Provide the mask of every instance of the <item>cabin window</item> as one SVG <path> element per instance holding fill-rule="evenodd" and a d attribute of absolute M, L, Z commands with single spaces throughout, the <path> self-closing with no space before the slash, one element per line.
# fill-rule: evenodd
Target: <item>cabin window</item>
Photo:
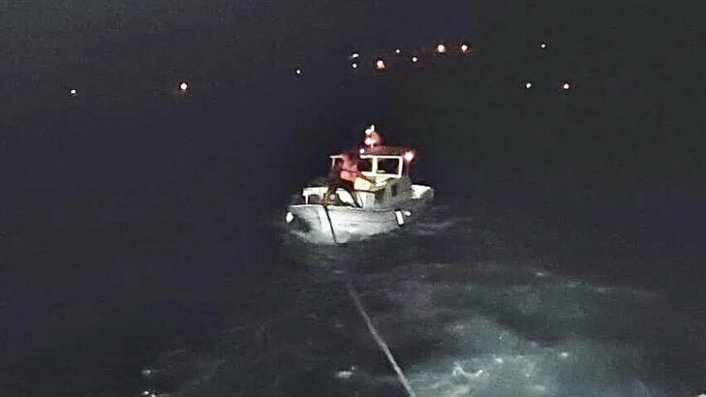
<path fill-rule="evenodd" d="M 371 172 L 372 170 L 372 159 L 368 158 L 363 158 L 365 159 L 360 159 L 358 163 L 358 170 L 361 172 Z"/>
<path fill-rule="evenodd" d="M 378 173 L 391 174 L 398 174 L 400 162 L 399 159 L 378 159 L 377 170 Z"/>

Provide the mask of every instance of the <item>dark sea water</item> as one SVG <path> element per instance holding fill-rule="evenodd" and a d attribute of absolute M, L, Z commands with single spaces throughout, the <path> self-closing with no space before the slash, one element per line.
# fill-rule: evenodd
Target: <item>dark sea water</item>
<path fill-rule="evenodd" d="M 665 145 L 657 128 L 636 143 L 639 133 L 621 129 L 632 120 L 641 130 L 652 123 L 637 117 L 641 106 L 611 102 L 588 116 L 582 112 L 590 94 L 576 94 L 576 103 L 549 93 L 537 100 L 520 94 L 501 96 L 492 82 L 470 77 L 461 84 L 429 76 L 409 85 L 390 79 L 312 92 L 294 86 L 289 96 L 251 89 L 239 97 L 197 102 L 184 97 L 166 106 L 125 111 L 99 111 L 80 103 L 51 116 L 17 121 L 3 130 L 0 229 L 0 396 L 401 396 L 406 395 L 353 305 L 347 286 L 352 285 L 419 396 L 695 396 L 706 392 L 706 313 L 704 231 L 706 195 L 685 124 L 669 126 L 684 139 Z M 281 231 L 285 201 L 305 181 L 324 172 L 328 152 L 353 145 L 366 123 L 380 119 L 389 141 L 416 146 L 420 155 L 412 174 L 437 188 L 437 200 L 425 218 L 399 233 L 358 244 L 326 248 L 302 245 Z M 367 89 L 386 87 L 378 96 Z"/>
<path fill-rule="evenodd" d="M 704 391 L 706 313 L 700 275 L 702 264 L 698 246 L 668 238 L 654 229 L 666 226 L 624 209 L 596 212 L 589 224 L 568 219 L 560 210 L 468 198 L 455 200 L 441 198 L 421 222 L 399 233 L 361 244 L 324 248 L 304 245 L 281 235 L 272 218 L 262 218 L 242 237 L 219 218 L 222 207 L 201 209 L 205 222 L 152 229 L 146 226 L 139 237 L 108 228 L 55 237 L 62 269 L 14 273 L 3 281 L 3 395 L 122 396 L 149 393 L 178 396 L 260 395 L 265 396 L 404 396 L 404 391 L 356 312 L 345 285 L 349 280 L 358 291 L 373 321 L 393 351 L 419 396 L 514 396 L 518 395 L 617 396 L 694 396 Z M 47 260 L 46 253 L 27 258 Z"/>

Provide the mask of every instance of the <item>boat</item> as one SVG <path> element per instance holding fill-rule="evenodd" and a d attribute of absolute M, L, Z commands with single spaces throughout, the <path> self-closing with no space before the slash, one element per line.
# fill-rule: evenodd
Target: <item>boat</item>
<path fill-rule="evenodd" d="M 383 234 L 392 232 L 408 225 L 415 220 L 434 198 L 434 190 L 429 186 L 413 183 L 410 177 L 410 169 L 416 153 L 412 149 L 400 147 L 383 146 L 379 135 L 371 125 L 366 131 L 365 146 L 359 148 L 356 161 L 358 172 L 363 178 L 357 178 L 353 190 L 340 187 L 332 188 L 325 182 L 316 183 L 302 189 L 289 206 L 285 216 L 286 228 L 298 238 L 307 242 L 317 244 L 338 244 L 368 239 Z M 336 173 L 345 159 L 346 153 L 330 155 L 332 173 Z"/>

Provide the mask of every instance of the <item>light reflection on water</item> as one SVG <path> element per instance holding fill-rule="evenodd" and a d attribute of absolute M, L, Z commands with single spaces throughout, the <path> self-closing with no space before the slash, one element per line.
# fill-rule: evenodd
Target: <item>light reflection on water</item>
<path fill-rule="evenodd" d="M 435 207 L 426 219 L 402 233 L 344 247 L 314 247 L 288 241 L 282 265 L 272 276 L 271 287 L 252 302 L 259 314 L 245 318 L 235 312 L 199 346 L 179 346 L 158 356 L 144 382 L 179 395 L 282 395 L 333 396 L 338 395 L 401 396 L 405 393 L 354 310 L 345 289 L 345 280 L 352 279 L 380 333 L 391 347 L 419 396 L 543 396 L 566 395 L 597 396 L 651 396 L 698 395 L 701 380 L 682 368 L 694 365 L 706 346 L 694 338 L 693 330 L 704 326 L 671 306 L 663 291 L 655 291 L 617 280 L 611 283 L 600 282 L 545 253 L 561 245 L 559 234 L 539 221 L 481 211 L 459 214 L 457 206 Z"/>

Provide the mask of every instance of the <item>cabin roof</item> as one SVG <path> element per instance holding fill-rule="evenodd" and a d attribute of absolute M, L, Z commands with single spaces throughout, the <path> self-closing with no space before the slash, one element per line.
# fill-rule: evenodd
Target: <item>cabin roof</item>
<path fill-rule="evenodd" d="M 360 154 L 361 157 L 370 156 L 403 156 L 405 152 L 409 151 L 411 149 L 401 147 L 381 146 L 376 146 L 372 148 L 365 148 L 364 152 Z M 331 157 L 340 157 L 343 153 L 331 155 Z"/>

